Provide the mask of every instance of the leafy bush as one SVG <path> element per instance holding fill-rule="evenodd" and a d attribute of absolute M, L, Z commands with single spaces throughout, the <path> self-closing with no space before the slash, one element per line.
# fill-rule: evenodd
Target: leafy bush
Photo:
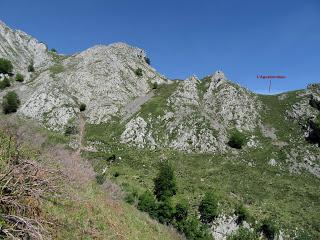
<path fill-rule="evenodd" d="M 105 174 L 100 174 L 96 175 L 96 182 L 100 185 L 101 185 L 105 182 L 106 178 Z"/>
<path fill-rule="evenodd" d="M 189 217 L 187 220 L 180 222 L 179 221 L 178 228 L 179 231 L 184 233 L 187 239 L 204 240 L 212 240 L 212 236 L 209 233 L 208 227 L 200 223 L 198 219 L 194 217 Z"/>
<path fill-rule="evenodd" d="M 156 218 L 157 205 L 156 201 L 154 197 L 150 191 L 145 191 L 139 198 L 138 205 L 138 209 L 145 212 L 149 213 L 149 215 L 155 218 Z"/>
<path fill-rule="evenodd" d="M 125 197 L 125 201 L 130 204 L 134 204 L 138 203 L 138 199 L 139 199 L 137 191 L 132 191 L 128 193 L 127 193 Z"/>
<path fill-rule="evenodd" d="M 175 208 L 175 212 L 174 216 L 176 220 L 177 221 L 179 222 L 185 220 L 187 218 L 189 209 L 188 203 L 184 201 L 183 201 L 179 203 L 178 203 Z"/>
<path fill-rule="evenodd" d="M 235 215 L 237 216 L 237 224 L 242 224 L 244 220 L 245 221 L 248 221 L 249 219 L 249 214 L 247 210 L 243 205 L 239 205 L 239 207 L 238 205 L 235 211 Z"/>
<path fill-rule="evenodd" d="M 163 201 L 159 203 L 156 212 L 156 216 L 160 223 L 167 223 L 165 224 L 171 223 L 174 217 L 174 208 L 170 199 L 168 198 Z"/>
<path fill-rule="evenodd" d="M 19 82 L 23 82 L 24 80 L 24 76 L 22 74 L 18 73 L 17 75 L 16 73 L 16 77 L 15 80 Z"/>
<path fill-rule="evenodd" d="M 261 225 L 259 229 L 268 240 L 273 240 L 275 238 L 279 231 L 275 223 L 275 222 L 270 219 L 266 219 L 264 220 L 263 220 Z"/>
<path fill-rule="evenodd" d="M 136 76 L 141 77 L 143 76 L 143 72 L 141 68 L 139 68 L 135 70 L 135 72 Z"/>
<path fill-rule="evenodd" d="M 10 60 L 4 59 L 5 58 L 0 58 L 0 73 L 4 74 L 8 74 L 12 72 L 13 68 L 13 66 Z"/>
<path fill-rule="evenodd" d="M 158 174 L 156 178 L 154 180 L 154 193 L 156 197 L 159 201 L 163 201 L 166 199 L 175 195 L 177 190 L 175 176 L 174 177 L 174 172 L 171 165 L 167 162 L 160 164 L 160 169 Z"/>
<path fill-rule="evenodd" d="M 154 82 L 152 86 L 152 89 L 157 89 L 158 87 L 158 83 L 156 82 Z"/>
<path fill-rule="evenodd" d="M 82 103 L 81 103 L 79 107 L 79 109 L 81 112 L 86 110 L 86 104 Z"/>
<path fill-rule="evenodd" d="M 146 57 L 144 58 L 146 63 L 149 65 L 151 64 L 151 62 L 150 58 Z"/>
<path fill-rule="evenodd" d="M 35 70 L 33 62 L 31 62 L 28 67 L 28 72 L 34 72 Z"/>
<path fill-rule="evenodd" d="M 310 128 L 311 126 L 311 131 L 307 140 L 313 143 L 317 143 L 320 144 L 320 114 L 318 114 L 316 118 L 314 120 L 310 120 L 309 122 Z"/>
<path fill-rule="evenodd" d="M 6 88 L 11 86 L 10 80 L 9 79 L 5 77 L 1 82 L 0 80 L 0 89 L 2 90 Z"/>
<path fill-rule="evenodd" d="M 227 237 L 227 240 L 258 240 L 259 238 L 256 233 L 249 230 L 250 229 L 243 228 L 241 227 L 233 234 Z"/>
<path fill-rule="evenodd" d="M 242 133 L 237 130 L 234 130 L 231 134 L 228 144 L 230 147 L 238 149 L 241 149 L 244 144 L 246 144 L 247 140 L 246 136 Z"/>
<path fill-rule="evenodd" d="M 205 223 L 209 223 L 211 222 L 217 217 L 218 213 L 218 204 L 217 199 L 214 193 L 212 192 L 207 192 L 201 202 L 199 206 L 200 217 L 201 221 Z"/>
<path fill-rule="evenodd" d="M 16 112 L 20 104 L 20 101 L 17 94 L 15 92 L 11 91 L 10 91 L 3 97 L 2 108 L 3 106 L 3 111 L 6 115 L 7 114 L 11 113 Z"/>
<path fill-rule="evenodd" d="M 57 53 L 57 50 L 54 48 L 53 47 L 50 51 L 54 53 Z"/>
<path fill-rule="evenodd" d="M 65 127 L 65 135 L 72 135 L 77 134 L 78 130 L 76 126 L 74 124 L 73 119 L 70 119 Z"/>

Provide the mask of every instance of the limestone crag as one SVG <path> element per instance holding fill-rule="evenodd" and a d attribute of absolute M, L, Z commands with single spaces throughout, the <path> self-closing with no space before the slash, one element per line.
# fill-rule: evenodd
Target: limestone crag
<path fill-rule="evenodd" d="M 193 76 L 183 81 L 178 82 L 176 90 L 166 99 L 167 103 L 163 115 L 149 116 L 143 120 L 147 123 L 148 132 L 148 136 L 152 136 L 155 141 L 155 146 L 160 147 L 169 147 L 177 150 L 203 152 L 222 152 L 226 151 L 229 131 L 235 126 L 240 131 L 246 132 L 250 134 L 260 122 L 259 109 L 260 111 L 260 105 L 255 96 L 251 93 L 228 81 L 221 71 L 214 73 L 206 84 L 202 83 L 197 77 Z M 133 137 L 128 138 L 127 132 L 133 132 L 129 129 L 132 125 L 130 121 L 121 137 L 122 142 L 129 143 L 136 146 L 143 147 L 149 147 L 145 144 Z M 138 113 L 137 118 L 132 118 L 131 122 L 136 122 L 138 117 L 141 118 Z M 253 144 L 248 144 L 248 147 L 257 147 L 257 143 Z M 200 86 L 205 85 L 204 89 Z"/>

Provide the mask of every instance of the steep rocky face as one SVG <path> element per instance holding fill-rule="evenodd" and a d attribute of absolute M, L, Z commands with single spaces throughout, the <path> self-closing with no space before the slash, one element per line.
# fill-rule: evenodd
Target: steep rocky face
<path fill-rule="evenodd" d="M 0 23 L 0 57 L 9 59 L 14 64 L 14 73 L 23 73 L 26 77 L 24 84 L 14 83 L 12 87 L 0 92 L 0 98 L 6 91 L 15 90 L 18 94 L 22 102 L 18 113 L 38 121 L 52 130 L 64 131 L 66 124 L 78 121 L 79 106 L 82 102 L 88 107 L 84 114 L 87 122 L 95 124 L 106 122 L 115 116 L 120 117 L 124 115 L 126 107 L 136 98 L 147 95 L 152 88 L 153 83 L 163 84 L 170 83 L 167 79 L 156 72 L 146 61 L 147 56 L 143 50 L 120 43 L 112 44 L 108 46 L 101 45 L 93 47 L 83 52 L 70 56 L 66 56 L 48 52 L 46 46 L 22 31 L 12 30 L 3 23 Z M 35 72 L 31 74 L 26 71 L 30 62 L 34 62 Z"/>
<path fill-rule="evenodd" d="M 27 69 L 29 64 L 33 61 L 35 68 L 47 68 L 51 61 L 51 56 L 48 54 L 46 45 L 37 41 L 36 39 L 25 33 L 19 30 L 13 30 L 0 21 L 0 57 L 8 59 L 13 63 L 14 67 L 14 72 L 17 73 L 18 72 L 24 74 L 28 79 L 29 75 Z"/>
<path fill-rule="evenodd" d="M 201 81 L 193 76 L 184 81 L 180 81 L 176 89 L 166 100 L 165 111 L 161 114 L 148 114 L 146 115 L 141 112 L 126 125 L 126 128 L 121 137 L 122 142 L 131 144 L 140 147 L 168 147 L 179 150 L 203 152 L 224 152 L 226 149 L 226 144 L 230 130 L 234 128 L 251 135 L 260 122 L 260 118 L 259 113 L 260 105 L 255 96 L 255 95 L 236 85 L 227 80 L 222 72 L 218 71 L 209 78 Z M 137 131 L 137 129 L 143 129 L 143 131 Z"/>

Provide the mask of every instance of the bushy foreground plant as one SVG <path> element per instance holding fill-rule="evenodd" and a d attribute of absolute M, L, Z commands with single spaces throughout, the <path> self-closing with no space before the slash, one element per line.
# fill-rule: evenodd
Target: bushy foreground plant
<path fill-rule="evenodd" d="M 229 146 L 233 148 L 240 149 L 246 144 L 247 140 L 246 136 L 242 133 L 237 130 L 233 130 L 230 137 L 228 144 Z"/>
<path fill-rule="evenodd" d="M 217 198 L 213 192 L 207 192 L 201 202 L 199 206 L 199 210 L 200 216 L 201 221 L 205 223 L 209 223 L 213 221 L 218 215 L 218 203 Z"/>
<path fill-rule="evenodd" d="M 3 108 L 3 112 L 6 114 L 12 113 L 17 111 L 18 108 L 20 104 L 20 101 L 18 95 L 13 91 L 9 91 L 3 98 L 2 106 Z"/>
<path fill-rule="evenodd" d="M 2 90 L 6 88 L 11 86 L 10 80 L 6 77 L 1 81 L 0 82 L 0 90 Z"/>

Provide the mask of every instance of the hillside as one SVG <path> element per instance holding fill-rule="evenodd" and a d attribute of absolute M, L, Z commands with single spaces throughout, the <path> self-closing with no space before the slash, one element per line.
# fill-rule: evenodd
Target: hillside
<path fill-rule="evenodd" d="M 49 51 L 44 44 L 23 32 L 11 29 L 0 21 L 0 57 L 10 60 L 13 65 L 13 72 L 0 75 L 0 82 L 10 78 L 11 85 L 0 90 L 0 104 L 7 100 L 2 97 L 12 90 L 16 92 L 20 100 L 20 107 L 8 118 L 3 113 L 0 117 L 5 123 L 19 120 L 14 128 L 30 128 L 20 140 L 30 146 L 40 132 L 46 140 L 35 146 L 41 158 L 46 157 L 44 168 L 57 168 L 72 179 L 69 187 L 68 180 L 63 180 L 59 190 L 69 194 L 61 207 L 47 202 L 43 208 L 49 210 L 48 217 L 55 219 L 59 234 L 50 238 L 95 238 L 102 239 L 115 235 L 115 239 L 178 239 L 179 235 L 134 208 L 145 190 L 153 191 L 154 179 L 162 162 L 169 162 L 175 171 L 178 191 L 172 198 L 173 205 L 185 199 L 190 205 L 190 215 L 198 218 L 198 206 L 206 192 L 214 191 L 218 200 L 218 215 L 214 221 L 203 225 L 210 228 L 210 233 L 216 240 L 225 239 L 245 228 L 257 233 L 258 238 L 269 238 L 261 229 L 265 220 L 271 218 L 276 227 L 274 239 L 298 239 L 302 233 L 310 239 L 320 239 L 319 219 L 320 205 L 320 151 L 319 144 L 320 84 L 312 84 L 306 89 L 275 95 L 258 95 L 232 82 L 221 70 L 202 79 L 192 76 L 185 80 L 170 80 L 158 73 L 150 64 L 150 60 L 143 50 L 123 43 L 95 46 L 82 52 L 68 56 Z M 238 223 L 235 211 L 239 205 L 243 206 L 250 217 L 245 225 Z M 19 72 L 24 75 L 24 81 L 14 81 Z M 133 206 L 123 202 L 134 195 Z M 193 236 L 188 239 L 207 239 Z M 31 63 L 35 71 L 28 71 Z M 118 201 L 111 198 L 114 193 Z M 66 213 L 72 216 L 69 220 Z"/>

